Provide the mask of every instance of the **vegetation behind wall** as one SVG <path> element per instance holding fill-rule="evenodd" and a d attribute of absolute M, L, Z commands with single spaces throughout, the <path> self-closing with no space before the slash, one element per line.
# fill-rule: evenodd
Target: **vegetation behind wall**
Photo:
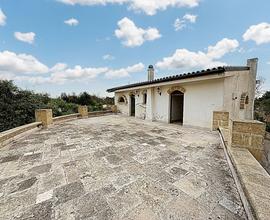
<path fill-rule="evenodd" d="M 53 110 L 53 116 L 59 116 L 68 114 L 77 113 L 78 105 L 87 105 L 90 111 L 102 110 L 104 105 L 110 105 L 114 103 L 113 98 L 105 97 L 107 98 L 101 98 L 95 95 L 91 95 L 86 92 L 84 92 L 78 95 L 74 94 L 68 95 L 64 93 L 58 98 L 52 98 L 47 94 L 36 93 L 32 91 L 26 90 L 21 89 L 15 85 L 12 81 L 0 80 L 0 132 L 16 127 L 35 121 L 35 109 L 44 108 L 49 108 Z"/>
<path fill-rule="evenodd" d="M 266 91 L 261 97 L 257 98 L 256 97 L 255 104 L 255 119 L 266 123 L 266 129 L 269 133 L 270 131 L 270 91 Z"/>

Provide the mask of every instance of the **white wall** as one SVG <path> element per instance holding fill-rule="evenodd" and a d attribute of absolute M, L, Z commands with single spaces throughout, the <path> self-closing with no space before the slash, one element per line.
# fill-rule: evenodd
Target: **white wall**
<path fill-rule="evenodd" d="M 252 76 L 249 71 L 242 71 L 238 72 L 228 72 L 226 79 L 225 77 L 224 86 L 224 110 L 229 112 L 231 118 L 242 119 L 253 119 L 253 114 L 254 92 L 254 86 L 250 82 Z M 245 109 L 240 109 L 240 102 L 241 94 L 243 93 L 247 93 L 249 97 L 249 104 L 245 105 Z"/>
<path fill-rule="evenodd" d="M 118 110 L 123 114 L 127 116 L 131 115 L 129 113 L 129 109 L 130 99 L 128 93 L 129 92 L 125 92 L 117 93 L 116 91 L 115 96 L 115 105 L 117 105 Z M 119 103 L 118 101 L 119 97 L 123 96 L 121 95 L 125 95 L 125 96 L 127 99 L 127 103 Z"/>
<path fill-rule="evenodd" d="M 146 117 L 146 106 L 147 105 L 143 104 L 143 94 L 142 92 L 144 91 L 138 91 L 138 94 L 135 95 L 135 117 L 142 119 L 145 119 Z"/>
<path fill-rule="evenodd" d="M 184 110 L 183 125 L 190 125 L 211 128 L 212 124 L 212 117 L 213 111 L 218 110 L 222 110 L 223 106 L 223 79 L 216 80 L 212 80 L 201 82 L 187 84 L 183 84 L 175 85 L 173 86 L 181 86 L 186 90 L 184 94 Z M 166 86 L 161 89 L 162 93 L 160 96 L 155 88 L 154 95 L 154 120 L 166 122 L 169 122 L 170 118 L 170 96 L 167 91 L 172 87 Z"/>
<path fill-rule="evenodd" d="M 187 81 L 179 84 L 164 85 L 160 86 L 161 96 L 158 92 L 157 87 L 137 88 L 133 90 L 129 89 L 129 91 L 116 92 L 115 97 L 115 103 L 122 114 L 130 115 L 130 92 L 136 92 L 135 97 L 135 117 L 150 120 L 160 121 L 169 123 L 170 119 L 170 96 L 168 92 L 169 89 L 176 86 L 180 86 L 185 89 L 184 98 L 184 108 L 183 125 L 190 125 L 211 128 L 213 111 L 227 111 L 230 113 L 230 117 L 244 119 L 252 118 L 253 106 L 253 95 L 254 97 L 251 87 L 255 85 L 250 85 L 250 76 L 249 71 L 240 71 L 238 72 L 227 72 L 219 78 L 211 78 L 195 82 L 191 82 Z M 240 97 L 243 92 L 247 92 L 249 94 L 250 100 L 249 104 L 245 106 L 245 110 L 240 110 Z M 127 104 L 118 104 L 118 99 L 121 95 L 125 95 L 128 102 Z M 147 88 L 147 102 L 146 107 L 143 103 L 143 91 Z M 238 98 L 233 101 L 233 93 Z"/>
<path fill-rule="evenodd" d="M 213 80 L 202 83 L 198 83 L 190 84 L 185 86 L 186 91 L 184 94 L 184 125 L 190 125 L 211 128 L 212 124 L 212 119 L 213 111 L 219 110 L 223 110 L 223 79 L 218 80 Z"/>
<path fill-rule="evenodd" d="M 117 107 L 121 114 L 128 116 L 130 116 L 130 92 L 116 92 L 115 95 L 115 105 L 117 105 Z M 136 93 L 135 96 L 135 117 L 143 119 L 145 119 L 146 115 L 146 105 L 143 104 L 143 96 L 142 91 L 138 91 L 137 95 Z M 126 97 L 127 101 L 127 103 L 119 103 L 118 101 L 119 97 L 123 96 L 124 95 Z"/>
<path fill-rule="evenodd" d="M 167 92 L 169 88 L 168 86 L 164 87 L 160 87 L 161 95 L 158 93 L 157 88 L 155 88 L 153 94 L 154 94 L 153 109 L 153 116 L 154 120 L 159 121 L 165 122 L 169 123 L 169 107 L 170 103 L 169 100 L 169 95 Z"/>

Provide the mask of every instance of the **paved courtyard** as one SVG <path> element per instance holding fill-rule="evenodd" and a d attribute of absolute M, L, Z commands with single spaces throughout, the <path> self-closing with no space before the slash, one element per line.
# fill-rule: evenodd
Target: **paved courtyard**
<path fill-rule="evenodd" d="M 107 116 L 69 121 L 36 132 L 5 147 L 0 150 L 0 219 L 22 219 L 39 220 L 60 219 L 64 220 L 75 219 L 106 219 L 125 220 L 138 219 L 151 220 L 162 219 L 166 220 L 211 219 L 247 219 L 221 146 L 218 133 L 200 129 L 140 120 L 132 118 L 111 115 Z"/>

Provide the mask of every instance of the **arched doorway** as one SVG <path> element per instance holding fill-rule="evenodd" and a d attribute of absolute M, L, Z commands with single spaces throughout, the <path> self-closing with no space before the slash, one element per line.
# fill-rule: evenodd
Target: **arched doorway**
<path fill-rule="evenodd" d="M 171 103 L 170 104 L 170 123 L 174 123 L 178 122 L 179 123 L 183 123 L 183 119 L 184 101 L 184 93 L 181 92 L 177 90 L 173 92 L 172 92 L 170 96 Z"/>
<path fill-rule="evenodd" d="M 131 94 L 133 95 L 130 95 L 130 116 L 135 116 L 135 95 Z"/>

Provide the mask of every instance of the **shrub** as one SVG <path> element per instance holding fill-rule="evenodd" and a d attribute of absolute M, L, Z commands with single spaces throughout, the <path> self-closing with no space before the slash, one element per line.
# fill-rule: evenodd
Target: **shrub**
<path fill-rule="evenodd" d="M 54 118 L 55 117 L 70 114 L 77 113 L 78 111 L 78 105 L 73 103 L 68 103 L 64 101 L 64 100 L 60 98 L 55 98 L 57 99 L 51 99 L 49 102 L 47 107 L 51 109 L 52 109 Z"/>
<path fill-rule="evenodd" d="M 26 124 L 35 121 L 35 109 L 42 108 L 46 108 L 47 104 L 50 99 L 48 94 L 38 94 L 31 92 L 33 91 L 22 90 L 15 86 L 12 81 L 0 80 L 0 132 L 6 130 Z"/>

